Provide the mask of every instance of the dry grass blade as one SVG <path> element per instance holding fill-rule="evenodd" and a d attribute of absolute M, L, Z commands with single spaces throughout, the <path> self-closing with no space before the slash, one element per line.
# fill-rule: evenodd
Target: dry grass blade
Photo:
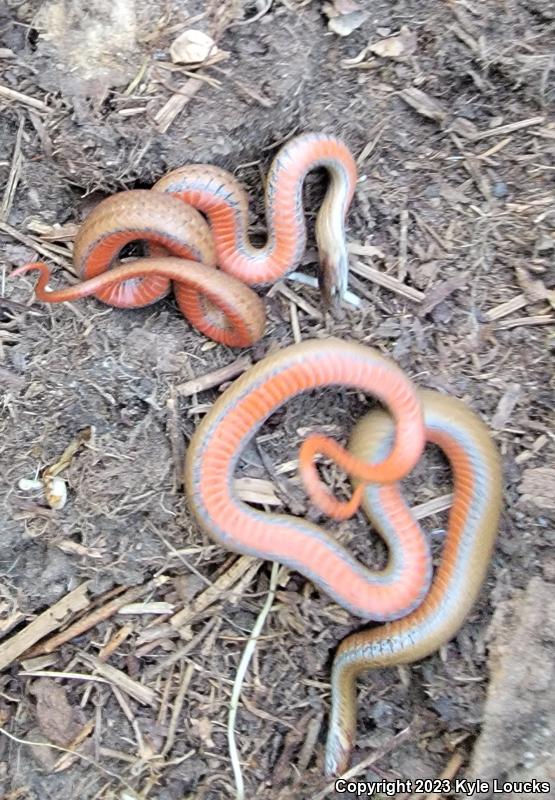
<path fill-rule="evenodd" d="M 242 686 L 248 666 L 256 646 L 257 639 L 261 632 L 274 600 L 277 587 L 280 565 L 275 562 L 272 567 L 269 590 L 265 603 L 257 618 L 240 661 L 233 686 L 228 719 L 228 743 L 236 787 L 236 800 L 244 800 L 244 784 L 235 737 L 235 723 Z"/>
<path fill-rule="evenodd" d="M 185 697 L 187 691 L 194 673 L 194 664 L 188 664 L 184 671 L 182 679 L 180 683 L 178 692 L 174 702 L 167 735 L 162 754 L 164 757 L 172 750 L 175 740 L 175 736 Z"/>
<path fill-rule="evenodd" d="M 11 209 L 19 181 L 21 171 L 22 159 L 21 144 L 24 125 L 24 119 L 21 118 L 15 142 L 10 171 L 6 185 L 0 210 L 0 220 L 6 221 Z"/>
<path fill-rule="evenodd" d="M 62 257 L 59 253 L 60 249 L 53 245 L 47 245 L 30 236 L 25 235 L 9 224 L 0 220 L 0 231 L 8 235 L 23 244 L 34 250 L 46 258 L 61 266 L 70 273 L 77 277 L 76 273 L 67 258 Z"/>

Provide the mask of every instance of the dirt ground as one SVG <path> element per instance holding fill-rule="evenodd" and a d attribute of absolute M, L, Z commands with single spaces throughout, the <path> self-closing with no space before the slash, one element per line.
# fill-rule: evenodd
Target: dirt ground
<path fill-rule="evenodd" d="M 301 338 L 335 335 L 371 344 L 396 360 L 418 384 L 461 397 L 488 422 L 504 460 L 504 509 L 498 543 L 480 600 L 456 639 L 435 655 L 409 668 L 377 671 L 361 678 L 354 775 L 365 780 L 449 776 L 555 779 L 553 679 L 555 632 L 546 611 L 555 578 L 554 540 L 553 356 L 555 223 L 555 10 L 550 0 L 415 0 L 359 2 L 363 23 L 345 37 L 329 30 L 325 4 L 317 0 L 207 3 L 178 0 L 96 0 L 85 7 L 76 0 L 4 0 L 0 7 L 0 263 L 3 269 L 0 302 L 1 473 L 0 658 L 17 634 L 59 601 L 71 598 L 52 634 L 95 612 L 98 623 L 47 649 L 25 649 L 0 675 L 0 796 L 3 800 L 100 799 L 217 800 L 236 797 L 226 729 L 233 686 L 243 652 L 271 588 L 271 565 L 231 556 L 204 538 L 189 518 L 179 476 L 185 445 L 222 386 L 190 394 L 184 383 L 249 356 L 253 361 L 292 342 L 297 321 Z M 288 280 L 267 293 L 268 324 L 264 340 L 245 354 L 212 344 L 185 324 L 171 298 L 141 311 L 112 310 L 93 299 L 50 307 L 33 301 L 33 278 L 8 281 L 10 269 L 41 256 L 57 268 L 54 286 L 72 281 L 70 248 L 75 227 L 99 199 L 120 189 L 148 187 L 170 169 L 188 162 L 210 162 L 231 170 L 250 190 L 254 241 L 264 238 L 263 180 L 274 153 L 294 133 L 313 130 L 341 135 L 358 159 L 360 177 L 348 220 L 353 292 L 361 302 L 322 316 L 317 290 Z M 360 624 L 299 575 L 280 571 L 275 597 L 244 680 L 235 726 L 246 797 L 317 799 L 340 797 L 322 774 L 331 663 L 336 644 Z M 337 390 L 297 399 L 272 418 L 238 467 L 243 486 L 277 509 L 312 516 L 295 470 L 296 452 L 307 430 L 324 430 L 342 439 L 366 407 L 355 393 Z M 57 461 L 76 436 L 94 429 L 64 472 L 69 502 L 58 511 L 19 484 Z M 195 72 L 170 64 L 170 44 L 188 28 L 208 32 L 228 56 Z M 407 485 L 412 502 L 422 504 L 450 493 L 450 472 L 432 452 Z M 382 564 L 385 554 L 361 515 L 334 527 L 367 564 Z M 314 174 L 305 193 L 310 239 L 302 270 L 315 274 L 312 225 L 326 178 Z M 439 553 L 448 514 L 425 507 L 423 523 Z M 344 477 L 328 471 L 333 490 L 345 488 Z M 126 613 L 101 611 L 117 601 Z M 79 745 L 79 757 L 63 751 Z"/>

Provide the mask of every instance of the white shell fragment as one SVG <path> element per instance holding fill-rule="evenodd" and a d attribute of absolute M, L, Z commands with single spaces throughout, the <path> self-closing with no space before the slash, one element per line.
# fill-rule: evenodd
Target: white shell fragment
<path fill-rule="evenodd" d="M 213 39 L 202 31 L 193 29 L 183 32 L 172 44 L 170 48 L 170 55 L 173 63 L 184 64 L 188 64 L 197 63 L 205 61 L 208 57 L 216 55 L 219 51 Z"/>
<path fill-rule="evenodd" d="M 18 481 L 18 487 L 24 491 L 37 491 L 42 490 L 45 499 L 50 508 L 55 510 L 59 510 L 63 508 L 67 501 L 67 487 L 65 481 L 61 478 L 57 476 L 50 477 L 47 473 L 43 479 L 34 479 L 32 480 L 23 478 Z"/>

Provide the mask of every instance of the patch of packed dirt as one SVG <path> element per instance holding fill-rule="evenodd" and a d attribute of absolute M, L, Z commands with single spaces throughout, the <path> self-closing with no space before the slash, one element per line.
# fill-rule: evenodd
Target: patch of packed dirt
<path fill-rule="evenodd" d="M 554 13 L 546 0 L 372 3 L 370 12 L 336 0 L 207 3 L 172 0 L 79 3 L 75 0 L 9 1 L 0 10 L 0 263 L 3 269 L 0 315 L 1 454 L 0 659 L 34 619 L 49 625 L 45 644 L 21 649 L 0 675 L 0 795 L 11 800 L 82 797 L 216 800 L 236 796 L 226 733 L 232 690 L 242 653 L 270 590 L 271 565 L 232 556 L 205 539 L 188 515 L 181 484 L 183 450 L 223 385 L 193 392 L 189 382 L 247 357 L 254 361 L 293 342 L 297 323 L 301 338 L 337 336 L 368 343 L 392 357 L 420 384 L 461 397 L 488 422 L 504 460 L 504 512 L 498 543 L 480 600 L 456 638 L 439 653 L 409 668 L 376 671 L 361 678 L 355 774 L 365 780 L 471 775 L 548 776 L 555 740 L 548 724 L 525 736 L 500 713 L 519 690 L 496 672 L 487 647 L 498 636 L 502 611 L 518 600 L 539 619 L 533 595 L 553 584 L 553 329 L 555 233 Z M 268 323 L 264 340 L 245 354 L 212 344 L 185 325 L 172 298 L 140 311 L 113 310 L 92 299 L 52 307 L 32 301 L 33 277 L 8 280 L 10 269 L 41 256 L 57 267 L 53 285 L 72 281 L 70 244 L 76 227 L 100 198 L 120 189 L 148 187 L 171 168 L 194 161 L 218 164 L 232 171 L 250 190 L 253 239 L 264 237 L 263 180 L 275 151 L 295 132 L 323 130 L 343 137 L 359 161 L 359 181 L 348 219 L 352 270 L 350 288 L 360 303 L 323 316 L 317 290 L 288 280 L 266 293 Z M 235 726 L 247 797 L 339 798 L 322 774 L 331 662 L 337 642 L 360 624 L 299 575 L 281 570 L 273 603 L 244 682 Z M 269 421 L 238 467 L 243 488 L 278 511 L 312 515 L 294 467 L 298 446 L 308 430 L 324 430 L 344 440 L 364 407 L 358 394 L 344 390 L 298 398 Z M 432 452 L 407 485 L 412 502 L 424 505 L 424 525 L 439 551 L 447 514 L 424 504 L 451 491 L 448 469 Z M 68 503 L 57 511 L 19 483 L 54 463 L 82 435 L 62 475 L 68 486 Z M 209 67 L 175 66 L 169 56 L 172 42 L 191 28 L 212 36 L 221 52 Z M 360 515 L 334 529 L 367 564 L 381 564 L 385 555 Z M 300 269 L 316 274 L 312 227 L 326 178 L 310 175 L 306 195 L 310 243 Z M 553 639 L 529 629 L 524 611 L 516 630 L 526 632 L 531 665 L 553 657 Z M 349 30 L 355 10 L 361 24 L 344 37 L 328 29 L 329 16 Z M 325 475 L 335 491 L 346 488 L 344 477 L 330 469 Z"/>

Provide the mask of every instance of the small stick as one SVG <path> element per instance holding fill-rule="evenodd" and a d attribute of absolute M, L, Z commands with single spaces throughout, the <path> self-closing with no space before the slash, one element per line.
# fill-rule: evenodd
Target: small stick
<path fill-rule="evenodd" d="M 0 97 L 10 101 L 20 102 L 21 103 L 37 110 L 47 112 L 51 109 L 43 102 L 35 98 L 4 86 L 0 85 Z"/>
<path fill-rule="evenodd" d="M 399 249 L 398 272 L 398 280 L 402 282 L 405 278 L 407 273 L 408 236 L 408 231 L 409 213 L 407 209 L 402 209 L 400 216 L 400 226 Z"/>
<path fill-rule="evenodd" d="M 143 705 L 155 706 L 157 700 L 157 696 L 154 690 L 134 680 L 122 671 L 112 666 L 107 664 L 99 658 L 89 653 L 81 652 L 79 658 L 93 668 L 95 672 L 125 693 L 136 700 Z"/>
<path fill-rule="evenodd" d="M 64 623 L 68 615 L 84 610 L 91 602 L 89 595 L 90 582 L 87 581 L 68 594 L 40 615 L 22 630 L 0 646 L 0 670 L 4 669 L 46 635 L 51 632 L 60 628 Z"/>
<path fill-rule="evenodd" d="M 82 727 L 78 734 L 74 738 L 67 746 L 69 751 L 74 751 L 92 732 L 95 726 L 95 720 L 92 719 Z M 76 753 L 66 753 L 61 755 L 55 764 L 52 771 L 55 772 L 61 772 L 68 768 L 78 757 Z"/>
<path fill-rule="evenodd" d="M 165 133 L 185 106 L 205 84 L 203 80 L 197 77 L 191 77 L 184 83 L 179 92 L 174 94 L 156 114 L 154 118 L 154 121 L 160 133 Z"/>
<path fill-rule="evenodd" d="M 546 117 L 538 116 L 527 119 L 510 123 L 493 128 L 476 134 L 472 138 L 474 142 L 492 136 L 508 134 L 524 128 L 542 124 L 545 120 Z"/>
<path fill-rule="evenodd" d="M 211 605 L 224 593 L 237 583 L 244 573 L 248 571 L 259 560 L 253 557 L 247 556 L 242 556 L 233 563 L 231 567 L 214 581 L 213 584 L 195 598 L 188 606 L 177 613 L 170 620 L 171 624 L 178 629 L 189 623 L 196 615 L 203 611 Z"/>
<path fill-rule="evenodd" d="M 138 599 L 144 594 L 166 582 L 167 578 L 161 576 L 142 586 L 134 587 L 76 622 L 66 629 L 28 651 L 25 655 L 29 657 L 50 653 L 62 645 L 79 635 L 94 627 L 101 622 L 109 618 L 123 606 Z"/>
<path fill-rule="evenodd" d="M 99 659 L 102 661 L 107 661 L 112 654 L 129 636 L 133 632 L 134 627 L 131 623 L 127 623 L 120 628 L 101 649 L 99 653 Z"/>
<path fill-rule="evenodd" d="M 500 319 L 526 306 L 528 301 L 524 294 L 521 294 L 514 297 L 510 300 L 504 303 L 498 305 L 486 312 L 485 315 L 488 321 L 492 322 Z"/>
<path fill-rule="evenodd" d="M 176 391 L 180 396 L 187 397 L 218 386 L 234 378 L 252 366 L 252 359 L 248 356 L 242 356 L 230 364 L 176 386 Z"/>
<path fill-rule="evenodd" d="M 12 206 L 16 190 L 19 182 L 22 160 L 21 143 L 25 119 L 21 118 L 15 142 L 11 166 L 0 210 L 0 219 L 5 220 L 7 219 Z"/>
<path fill-rule="evenodd" d="M 195 669 L 193 664 L 189 663 L 184 672 L 177 695 L 174 702 L 166 739 L 162 753 L 163 758 L 172 750 L 174 744 L 177 727 L 181 713 L 186 693 L 190 684 Z"/>
<path fill-rule="evenodd" d="M 351 265 L 351 270 L 362 277 L 366 278 L 374 283 L 403 296 L 411 301 L 419 303 L 424 301 L 426 297 L 425 293 L 406 285 L 397 279 L 388 274 L 375 269 L 357 260 L 355 263 Z"/>
<path fill-rule="evenodd" d="M 463 756 L 456 751 L 451 757 L 448 763 L 440 775 L 438 781 L 444 780 L 451 781 L 455 776 L 464 762 Z M 424 795 L 424 800 L 440 800 L 442 793 L 432 792 Z M 420 796 L 419 794 L 414 794 L 410 797 L 415 798 Z"/>
<path fill-rule="evenodd" d="M 281 293 L 286 299 L 292 302 L 306 312 L 311 317 L 319 320 L 323 319 L 323 315 L 320 310 L 301 297 L 280 281 L 279 283 L 276 283 L 268 293 L 269 297 L 277 292 Z"/>
<path fill-rule="evenodd" d="M 199 644 L 218 623 L 219 618 L 213 615 L 204 626 L 200 632 L 186 644 L 157 663 L 144 671 L 143 675 L 146 680 L 150 680 L 155 677 L 166 669 L 171 667 L 186 656 L 193 650 L 196 649 Z"/>
<path fill-rule="evenodd" d="M 294 342 L 298 344 L 302 342 L 302 336 L 300 328 L 297 306 L 294 301 L 290 301 L 290 313 L 291 325 Z"/>

